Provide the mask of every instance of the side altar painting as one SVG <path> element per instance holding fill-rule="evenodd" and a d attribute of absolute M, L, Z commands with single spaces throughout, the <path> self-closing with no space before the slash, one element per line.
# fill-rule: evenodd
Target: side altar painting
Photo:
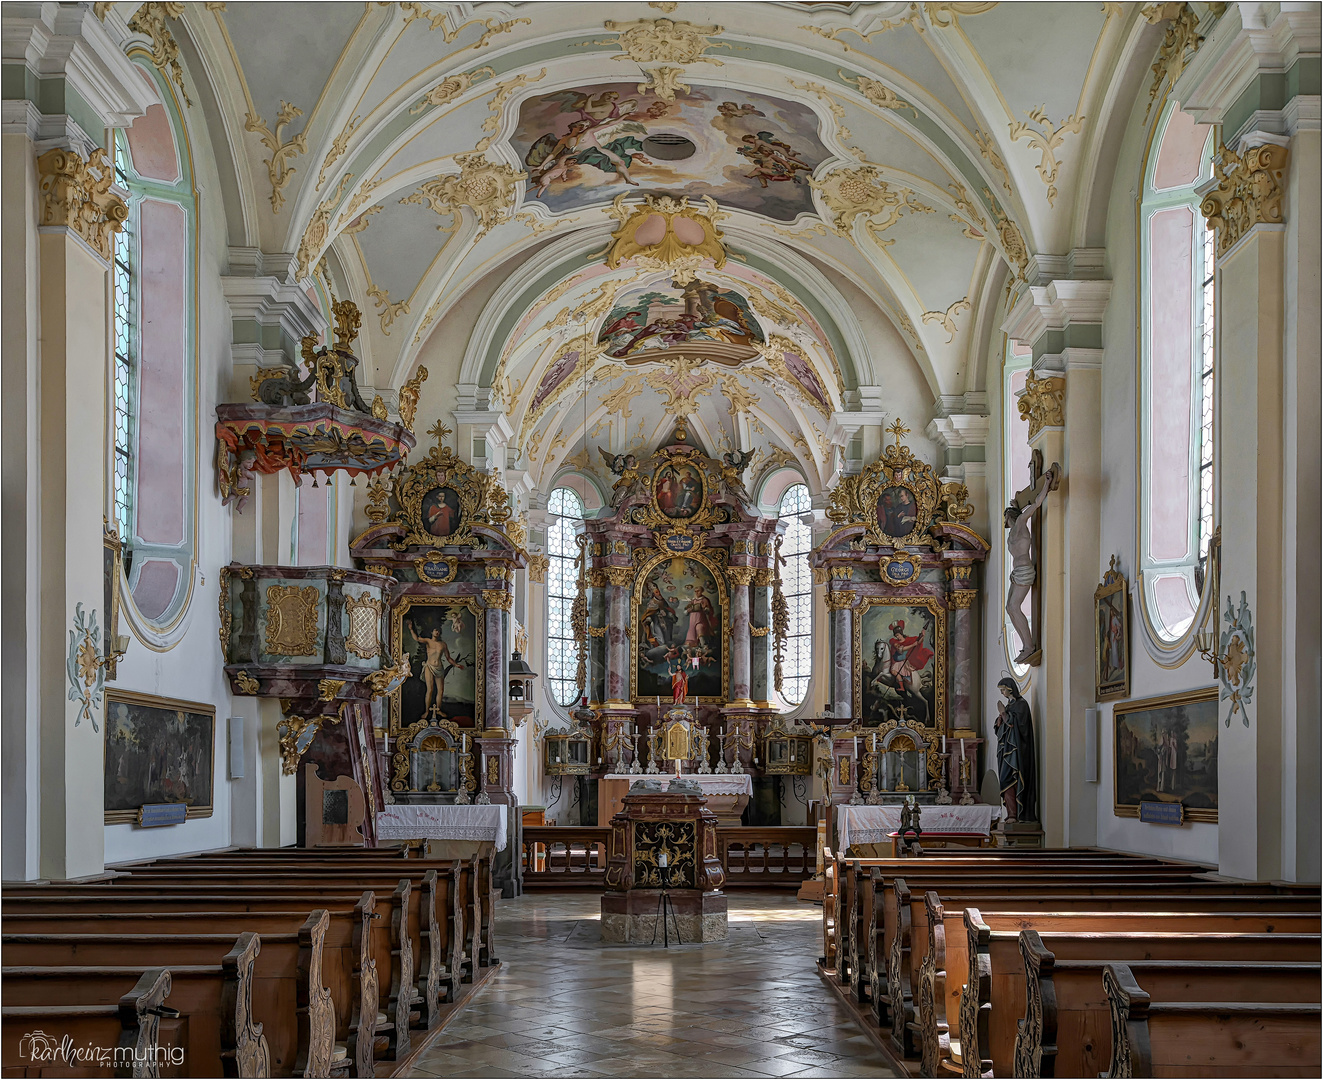
<path fill-rule="evenodd" d="M 635 591 L 636 659 L 634 697 L 644 699 L 659 697 L 677 702 L 694 697 L 721 700 L 724 696 L 724 596 L 711 569 L 698 559 L 680 557 L 660 560 L 643 575 Z"/>
<path fill-rule="evenodd" d="M 409 657 L 411 673 L 391 700 L 390 730 L 393 734 L 425 718 L 444 719 L 465 727 L 473 726 L 482 682 L 483 654 L 477 608 L 461 598 L 425 598 L 404 599 L 394 615 L 394 636 L 397 649 Z"/>
<path fill-rule="evenodd" d="M 856 712 L 865 726 L 876 726 L 892 721 L 912 723 L 944 729 L 946 717 L 946 637 L 944 609 L 934 601 L 917 598 L 913 601 L 890 602 L 874 598 L 859 614 L 861 671 L 860 683 L 861 709 Z"/>

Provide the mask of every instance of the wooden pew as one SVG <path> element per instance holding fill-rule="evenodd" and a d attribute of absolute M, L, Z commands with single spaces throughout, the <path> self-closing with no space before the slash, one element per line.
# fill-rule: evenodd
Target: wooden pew
<path fill-rule="evenodd" d="M 279 873 L 283 879 L 313 877 L 323 874 L 360 879 L 364 873 L 381 874 L 375 880 L 396 879 L 409 874 L 417 883 L 429 868 L 446 875 L 454 864 L 459 867 L 463 912 L 463 949 L 468 955 L 463 962 L 467 968 L 465 982 L 472 981 L 472 965 L 487 966 L 496 962 L 494 944 L 494 895 L 490 859 L 458 860 L 403 860 L 399 857 L 361 852 L 349 859 L 293 849 L 260 849 L 220 853 L 215 859 L 211 853 L 124 867 L 129 876 L 171 874 L 230 877 L 238 867 L 240 873 L 258 871 Z"/>
<path fill-rule="evenodd" d="M 1013 1053 L 1014 1074 L 1019 1077 L 1100 1075 L 1110 1069 L 1111 1033 L 1110 1004 L 1102 982 L 1107 959 L 1059 959 L 1033 930 L 1021 931 L 1018 942 L 1024 963 L 1026 992 L 1023 1018 L 1018 1021 Z M 1321 970 L 1314 948 L 1314 962 L 1225 959 L 1225 952 L 1251 951 L 1241 948 L 1219 948 L 1219 957 L 1209 960 L 1134 959 L 1126 965 L 1152 998 L 1161 1001 L 1204 1001 L 1211 995 L 1261 1002 L 1307 1002 L 1318 996 Z M 1304 948 L 1290 950 L 1290 955 L 1302 955 Z M 994 1047 L 999 1039 L 995 1030 L 991 1036 Z"/>
<path fill-rule="evenodd" d="M 242 934 L 218 964 L 171 966 L 168 1006 L 181 1014 L 175 1028 L 182 1036 L 186 1069 L 190 1075 L 270 1077 L 270 1053 L 261 1025 L 253 1022 L 251 998 L 254 965 L 262 944 L 254 933 Z M 156 979 L 161 968 L 139 964 L 111 966 L 65 965 L 6 966 L 2 971 L 6 995 L 25 1002 L 29 1017 L 58 1017 L 60 1011 L 81 1006 L 103 1006 L 109 1002 L 120 1003 L 143 988 L 146 975 Z"/>
<path fill-rule="evenodd" d="M 171 986 L 170 972 L 164 968 L 145 970 L 133 988 L 112 1005 L 25 1005 L 0 1007 L 1 1045 L 0 1067 L 5 1073 L 32 1076 L 106 1075 L 100 1061 L 81 1071 L 56 1048 L 56 1041 L 68 1037 L 74 1047 L 114 1048 L 119 1058 L 112 1057 L 112 1064 L 129 1063 L 135 1075 L 159 1077 L 159 1024 Z M 37 1061 L 34 1054 L 42 1054 L 42 1061 Z M 46 1027 L 54 1029 L 47 1038 Z"/>
<path fill-rule="evenodd" d="M 407 905 L 409 945 L 421 987 L 426 979 L 426 1014 L 428 1027 L 436 1024 L 441 1003 L 453 999 L 459 980 L 471 981 L 476 948 L 481 945 L 479 884 L 485 879 L 490 883 L 490 871 L 463 861 L 354 859 L 349 865 L 334 858 L 317 861 L 259 854 L 249 857 L 212 862 L 204 857 L 162 861 L 132 868 L 120 881 L 162 880 L 196 882 L 205 889 L 213 883 L 272 879 L 312 887 L 331 880 L 393 893 L 402 877 L 413 881 L 413 900 Z M 386 953 L 377 953 L 384 974 L 388 961 Z M 481 966 L 483 956 L 475 956 Z"/>
<path fill-rule="evenodd" d="M 1320 1038 L 1320 1006 L 1318 1002 L 1276 1003 L 1198 1000 L 1156 1001 L 1141 986 L 1127 964 L 1108 964 L 1102 972 L 1111 1013 L 1111 1067 L 1106 1076 L 1273 1077 L 1318 1077 L 1323 1059 L 1323 1042 Z"/>
<path fill-rule="evenodd" d="M 944 1053 L 949 1022 L 957 1017 L 964 974 L 968 969 L 964 906 L 976 905 L 993 931 L 1014 931 L 1035 927 L 1044 933 L 1074 928 L 1091 919 L 1103 919 L 1106 931 L 1161 932 L 1188 930 L 1191 919 L 1209 933 L 1319 933 L 1320 920 L 1317 902 L 1301 897 L 1276 895 L 1161 895 L 1129 893 L 1072 897 L 1010 897 L 982 892 L 947 892 L 943 898 L 932 890 L 911 900 L 913 947 L 911 960 L 914 991 L 914 1037 L 928 1076 Z"/>
<path fill-rule="evenodd" d="M 308 1050 L 315 1062 L 319 1052 L 333 1058 L 338 1034 L 348 1047 L 354 1075 L 371 1076 L 374 1039 L 357 1039 L 358 1024 L 364 1015 L 378 1020 L 378 1010 L 363 1008 L 365 996 L 377 1001 L 377 969 L 373 949 L 374 939 L 373 924 L 389 917 L 391 900 L 368 891 L 357 894 L 292 890 L 283 886 L 216 885 L 210 894 L 185 885 L 124 885 L 84 884 L 6 887 L 4 897 L 7 927 L 10 915 L 68 913 L 95 916 L 104 911 L 161 911 L 170 926 L 176 913 L 227 910 L 233 915 L 248 915 L 272 908 L 323 906 L 339 924 L 336 948 L 323 947 L 318 954 L 326 982 L 325 1002 L 331 1011 L 329 1044 L 325 1027 L 314 1027 L 306 1033 L 315 1043 Z M 300 994 L 313 993 L 314 1003 L 323 999 L 305 987 L 301 976 Z M 308 1043 L 300 1034 L 300 1053 Z"/>
<path fill-rule="evenodd" d="M 181 857 L 170 862 L 181 864 L 186 862 L 200 866 L 205 861 L 215 861 L 221 869 L 230 864 L 230 860 L 251 861 L 255 859 L 289 859 L 291 864 L 333 863 L 338 866 L 358 866 L 380 863 L 391 869 L 397 869 L 402 861 L 409 867 L 416 864 L 439 869 L 453 861 L 461 864 L 466 891 L 466 909 L 473 907 L 474 922 L 471 928 L 466 925 L 466 950 L 471 949 L 479 967 L 496 963 L 494 943 L 494 901 L 497 894 L 493 889 L 491 858 L 478 856 L 471 860 L 422 860 L 404 858 L 403 849 L 372 849 L 350 848 L 331 856 L 323 851 L 289 848 L 270 849 L 234 849 Z M 135 868 L 131 863 L 124 867 L 131 872 Z M 470 880 L 469 873 L 476 873 L 476 880 Z"/>
<path fill-rule="evenodd" d="M 1059 917 L 1057 930 L 1038 935 L 1038 945 L 1055 956 L 1076 960 L 1184 961 L 1193 963 L 1258 961 L 1272 963 L 1298 962 L 1304 950 L 1316 957 L 1320 941 L 1315 920 L 1313 932 L 1242 932 L 1218 932 L 1210 928 L 1225 922 L 1220 915 L 1205 917 L 1195 913 L 1174 914 L 1160 930 L 1143 929 L 1144 912 L 1135 912 L 1126 922 L 1140 929 L 1109 930 L 1114 913 Z M 1032 1031 L 1026 1032 L 1017 1058 L 1017 1038 L 1024 1029 L 1018 1021 L 1038 1011 L 1038 1006 L 1026 998 L 1041 991 L 1041 983 L 1028 984 L 1019 928 L 993 931 L 979 910 L 966 907 L 962 916 L 966 936 L 967 974 L 960 996 L 958 1044 L 965 1075 L 987 1076 L 1004 1074 L 1033 1057 Z"/>

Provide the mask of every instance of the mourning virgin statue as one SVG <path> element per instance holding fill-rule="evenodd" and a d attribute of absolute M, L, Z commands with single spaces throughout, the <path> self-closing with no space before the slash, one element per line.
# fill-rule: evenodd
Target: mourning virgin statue
<path fill-rule="evenodd" d="M 998 702 L 998 716 L 993 728 L 996 736 L 999 786 L 1009 821 L 1037 821 L 1037 785 L 1035 765 L 1035 742 L 1029 705 L 1023 698 L 1015 681 L 1008 677 L 1000 680 L 998 686 L 1004 700 Z"/>

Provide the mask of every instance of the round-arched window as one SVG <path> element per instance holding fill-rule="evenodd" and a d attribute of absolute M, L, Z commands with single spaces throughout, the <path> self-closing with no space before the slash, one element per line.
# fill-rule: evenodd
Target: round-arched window
<path fill-rule="evenodd" d="M 558 487 L 552 491 L 548 503 L 548 511 L 552 518 L 547 535 L 548 572 L 547 577 L 547 664 L 548 680 L 553 700 L 559 705 L 567 707 L 574 704 L 584 691 L 577 677 L 579 654 L 572 627 L 571 612 L 577 593 L 578 526 L 584 515 L 584 504 L 579 494 L 569 487 Z"/>
<path fill-rule="evenodd" d="M 787 523 L 781 546 L 781 555 L 786 560 L 782 572 L 782 591 L 787 603 L 789 615 L 788 631 L 783 658 L 781 696 L 789 706 L 798 706 L 804 701 L 810 683 L 812 660 L 812 581 L 809 563 L 809 553 L 812 547 L 811 529 L 801 518 L 812 508 L 807 486 L 799 482 L 786 489 L 778 506 L 778 516 Z"/>

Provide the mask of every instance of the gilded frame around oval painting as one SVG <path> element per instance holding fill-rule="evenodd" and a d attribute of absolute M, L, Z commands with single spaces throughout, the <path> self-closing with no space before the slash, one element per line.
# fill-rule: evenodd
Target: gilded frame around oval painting
<path fill-rule="evenodd" d="M 681 458 L 668 460 L 658 465 L 653 474 L 651 485 L 652 508 L 666 522 L 688 523 L 700 518 L 707 503 L 708 479 L 701 464 Z M 684 489 L 678 493 L 668 490 L 663 500 L 662 484 L 669 481 Z M 692 496 L 692 481 L 696 478 L 698 487 L 696 500 Z M 677 494 L 681 500 L 680 507 L 687 513 L 675 513 Z"/>

